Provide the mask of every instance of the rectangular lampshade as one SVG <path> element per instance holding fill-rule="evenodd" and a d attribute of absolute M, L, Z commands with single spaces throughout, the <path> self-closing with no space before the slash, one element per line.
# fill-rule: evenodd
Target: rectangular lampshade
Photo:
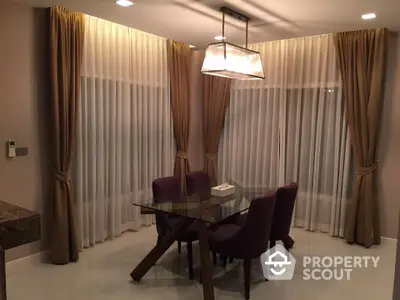
<path fill-rule="evenodd" d="M 219 43 L 214 43 L 209 45 L 206 50 L 205 57 L 201 71 L 206 74 L 242 80 L 246 80 L 265 79 L 260 53 L 225 42 L 221 42 Z"/>

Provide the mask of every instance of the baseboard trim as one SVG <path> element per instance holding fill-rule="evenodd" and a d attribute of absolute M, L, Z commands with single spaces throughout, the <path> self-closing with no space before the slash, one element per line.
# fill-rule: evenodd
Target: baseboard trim
<path fill-rule="evenodd" d="M 382 240 L 393 241 L 397 242 L 398 239 L 397 238 L 393 238 L 381 236 L 381 238 Z"/>
<path fill-rule="evenodd" d="M 36 265 L 49 262 L 48 257 L 49 259 L 49 250 L 45 250 L 33 254 L 28 256 L 23 257 L 12 261 L 7 262 L 6 265 L 7 274 L 11 274 L 17 272 L 23 272 L 24 268 L 28 265 Z"/>

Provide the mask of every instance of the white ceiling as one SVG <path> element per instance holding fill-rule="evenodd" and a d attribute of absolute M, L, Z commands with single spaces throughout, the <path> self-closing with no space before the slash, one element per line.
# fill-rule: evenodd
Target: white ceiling
<path fill-rule="evenodd" d="M 49 6 L 60 4 L 66 7 L 161 36 L 192 44 L 198 47 L 202 47 L 214 41 L 214 37 L 221 34 L 221 13 L 217 10 L 224 5 L 236 9 L 254 18 L 249 27 L 249 42 L 255 42 L 341 31 L 379 27 L 387 27 L 396 31 L 400 30 L 400 4 L 398 0 L 255 0 L 135 0 L 136 5 L 126 8 L 116 5 L 114 0 L 15 0 L 33 6 Z M 227 16 L 226 34 L 228 41 L 243 44 L 245 35 L 244 24 Z M 375 20 L 365 21 L 361 19 L 361 14 L 373 12 L 378 16 Z"/>

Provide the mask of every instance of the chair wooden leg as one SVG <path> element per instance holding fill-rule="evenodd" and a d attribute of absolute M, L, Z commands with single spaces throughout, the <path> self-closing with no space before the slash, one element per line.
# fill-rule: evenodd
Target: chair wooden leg
<path fill-rule="evenodd" d="M 159 235 L 158 234 L 157 240 L 157 244 L 161 242 L 162 237 Z"/>
<path fill-rule="evenodd" d="M 181 241 L 176 242 L 178 243 L 178 252 L 180 255 L 181 251 Z"/>
<path fill-rule="evenodd" d="M 220 257 L 221 263 L 224 268 L 226 268 L 227 262 L 227 258 L 228 257 L 224 256 L 221 255 Z"/>
<path fill-rule="evenodd" d="M 287 238 L 283 240 L 283 244 L 286 250 L 289 252 L 292 247 L 293 249 L 294 241 L 289 235 Z"/>
<path fill-rule="evenodd" d="M 213 263 L 214 267 L 217 263 L 217 256 L 215 252 L 212 252 Z"/>
<path fill-rule="evenodd" d="M 249 259 L 245 259 L 244 262 L 244 272 L 245 290 L 245 299 L 248 300 L 250 297 L 250 290 L 251 272 L 251 260 Z"/>
<path fill-rule="evenodd" d="M 229 257 L 229 263 L 233 263 L 234 259 L 233 257 Z"/>
<path fill-rule="evenodd" d="M 289 236 L 288 235 L 284 242 L 286 248 L 287 247 L 289 249 L 293 248 L 295 241 Z"/>
<path fill-rule="evenodd" d="M 192 280 L 193 280 L 193 255 L 192 246 L 192 242 L 187 242 L 187 255 L 188 261 L 189 279 Z"/>

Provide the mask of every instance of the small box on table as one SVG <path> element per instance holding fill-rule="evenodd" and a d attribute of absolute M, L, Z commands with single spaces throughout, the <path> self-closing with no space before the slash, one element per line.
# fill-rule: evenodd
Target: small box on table
<path fill-rule="evenodd" d="M 218 197 L 225 197 L 231 195 L 235 193 L 235 186 L 224 183 L 224 184 L 217 186 L 213 187 L 211 190 L 211 195 Z"/>

